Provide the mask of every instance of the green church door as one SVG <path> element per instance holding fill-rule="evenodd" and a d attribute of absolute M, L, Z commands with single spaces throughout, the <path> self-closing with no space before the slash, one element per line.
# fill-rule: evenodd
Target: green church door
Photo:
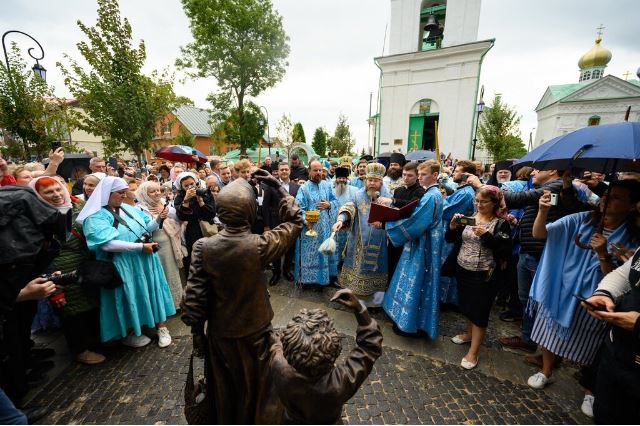
<path fill-rule="evenodd" d="M 407 152 L 409 152 L 422 149 L 423 143 L 423 136 L 425 117 L 423 116 L 410 116 L 408 141 Z"/>

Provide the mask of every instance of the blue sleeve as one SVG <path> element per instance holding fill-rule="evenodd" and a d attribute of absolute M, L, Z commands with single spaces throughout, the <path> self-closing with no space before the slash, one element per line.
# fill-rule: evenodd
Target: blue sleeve
<path fill-rule="evenodd" d="M 435 217 L 437 202 L 435 197 L 430 194 L 425 194 L 422 198 L 419 204 L 409 218 L 393 222 L 386 223 L 386 230 L 393 245 L 397 247 L 401 246 L 407 242 L 420 238 L 431 226 Z"/>
<path fill-rule="evenodd" d="M 449 223 L 453 217 L 454 214 L 459 213 L 466 214 L 473 211 L 473 203 L 467 195 L 466 191 L 463 189 L 456 192 L 447 198 L 444 203 L 443 214 L 443 223 Z"/>
<path fill-rule="evenodd" d="M 119 235 L 117 229 L 113 227 L 113 219 L 98 212 L 85 219 L 83 223 L 83 232 L 87 241 L 87 245 L 90 250 L 95 251 L 101 246 L 109 241 L 117 239 Z"/>

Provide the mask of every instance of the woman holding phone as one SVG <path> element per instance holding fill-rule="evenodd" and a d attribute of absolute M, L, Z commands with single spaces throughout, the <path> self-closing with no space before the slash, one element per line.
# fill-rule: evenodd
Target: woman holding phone
<path fill-rule="evenodd" d="M 498 290 L 496 271 L 502 269 L 511 253 L 511 230 L 507 219 L 507 209 L 500 189 L 490 185 L 484 185 L 476 191 L 475 200 L 477 212 L 471 218 L 457 213 L 452 218 L 445 236 L 447 242 L 457 242 L 461 249 L 457 254 L 455 275 L 458 287 L 460 312 L 467 318 L 467 328 L 465 333 L 452 337 L 452 342 L 460 345 L 470 343 L 469 352 L 462 358 L 461 366 L 466 369 L 476 368 L 478 361 L 478 352 L 486 333 L 490 311 Z"/>

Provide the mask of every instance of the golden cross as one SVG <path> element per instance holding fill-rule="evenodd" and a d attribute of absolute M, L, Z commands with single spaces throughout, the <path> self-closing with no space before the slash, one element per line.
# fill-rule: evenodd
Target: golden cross
<path fill-rule="evenodd" d="M 598 32 L 597 30 L 597 34 L 600 38 L 602 36 L 603 32 L 602 30 L 606 28 L 604 27 L 601 23 L 599 27 L 597 27 Z"/>
<path fill-rule="evenodd" d="M 417 150 L 417 139 L 419 135 L 420 134 L 416 131 L 418 130 L 414 130 L 413 134 L 411 134 L 413 147 L 413 150 Z"/>
<path fill-rule="evenodd" d="M 624 73 L 623 76 L 625 80 L 629 80 L 628 79 L 631 74 L 632 73 L 628 71 Z"/>

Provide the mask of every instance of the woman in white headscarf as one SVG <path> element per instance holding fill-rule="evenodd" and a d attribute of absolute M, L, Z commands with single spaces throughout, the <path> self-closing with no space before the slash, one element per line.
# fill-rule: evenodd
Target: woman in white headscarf
<path fill-rule="evenodd" d="M 158 334 L 160 347 L 167 347 L 171 342 L 171 337 L 165 323 L 167 317 L 175 314 L 175 307 L 157 251 L 157 243 L 145 242 L 141 241 L 147 233 L 151 233 L 158 229 L 159 220 L 168 216 L 168 210 L 161 213 L 155 221 L 139 209 L 123 204 L 124 197 L 129 185 L 121 178 L 108 176 L 101 180 L 78 217 L 77 222 L 82 225 L 88 248 L 96 253 L 96 258 L 100 260 L 112 260 L 123 281 L 122 286 L 114 289 L 101 288 L 100 313 L 101 338 L 103 342 L 121 338 L 123 344 L 133 347 L 140 347 L 149 343 L 150 339 L 142 334 L 142 326 L 156 327 Z"/>
<path fill-rule="evenodd" d="M 106 174 L 101 172 L 97 172 L 88 175 L 84 177 L 82 189 L 83 189 L 83 193 L 76 196 L 81 200 L 86 201 L 91 195 L 102 178 L 106 177 Z"/>
<path fill-rule="evenodd" d="M 138 206 L 155 220 L 166 208 L 168 211 L 168 217 L 164 220 L 162 228 L 153 232 L 153 240 L 159 244 L 160 248 L 158 252 L 173 298 L 174 304 L 178 308 L 182 297 L 183 287 L 179 269 L 183 267 L 182 260 L 186 254 L 186 249 L 183 248 L 181 241 L 181 226 L 176 221 L 177 218 L 175 210 L 162 196 L 161 187 L 159 183 L 152 181 L 146 181 L 141 184 L 135 192 L 135 196 L 138 201 Z"/>

